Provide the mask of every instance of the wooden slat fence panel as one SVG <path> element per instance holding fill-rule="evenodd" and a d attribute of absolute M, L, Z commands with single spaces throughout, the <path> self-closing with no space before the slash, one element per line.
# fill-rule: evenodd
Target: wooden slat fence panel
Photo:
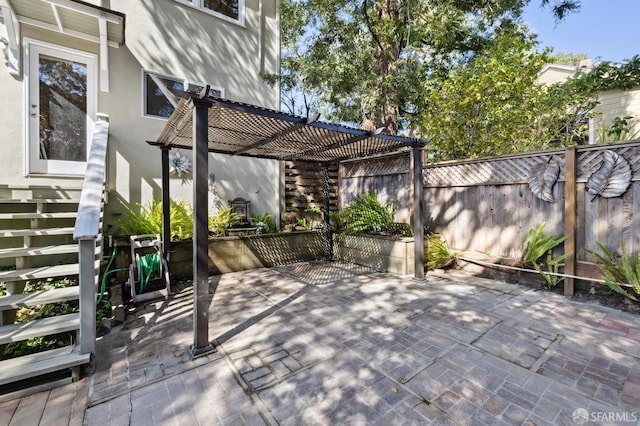
<path fill-rule="evenodd" d="M 522 245 L 529 229 L 546 222 L 545 232 L 561 236 L 564 232 L 565 164 L 565 149 L 455 162 L 449 162 L 425 166 L 424 175 L 425 224 L 428 229 L 441 233 L 453 249 L 481 252 L 496 258 L 519 259 L 522 252 Z M 621 253 L 621 241 L 625 241 L 627 252 L 640 253 L 640 140 L 623 143 L 585 146 L 576 149 L 576 222 L 577 261 L 590 261 L 591 257 L 585 249 L 597 250 L 596 241 L 600 241 L 615 253 Z M 409 157 L 405 154 L 353 163 L 341 167 L 340 180 L 341 207 L 355 196 L 374 189 L 381 193 L 395 195 L 410 187 Z M 623 196 L 614 198 L 594 197 L 586 192 L 586 181 L 601 166 L 603 150 L 612 150 L 625 158 L 632 168 L 632 182 Z M 556 202 L 550 203 L 542 200 L 533 195 L 527 183 L 529 171 L 533 168 L 552 160 L 557 161 L 561 168 L 559 178 L 552 189 Z M 397 197 L 397 207 L 403 209 L 405 197 Z"/>

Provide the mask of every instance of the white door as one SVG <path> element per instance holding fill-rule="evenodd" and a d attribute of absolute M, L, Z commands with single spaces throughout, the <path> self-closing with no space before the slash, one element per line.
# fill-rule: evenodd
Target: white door
<path fill-rule="evenodd" d="M 29 41 L 26 49 L 28 86 L 27 97 L 27 150 L 28 154 L 27 173 L 32 174 L 81 175 L 85 172 L 91 133 L 96 113 L 97 93 L 96 55 L 36 41 Z"/>

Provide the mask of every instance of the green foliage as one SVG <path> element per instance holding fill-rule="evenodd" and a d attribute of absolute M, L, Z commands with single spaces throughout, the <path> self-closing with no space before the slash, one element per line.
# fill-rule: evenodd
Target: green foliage
<path fill-rule="evenodd" d="M 588 59 L 587 54 L 581 53 L 572 53 L 554 52 L 550 58 L 550 62 L 556 64 L 562 64 L 571 66 L 578 67 L 581 61 Z"/>
<path fill-rule="evenodd" d="M 251 218 L 253 226 L 258 226 L 258 222 L 264 224 L 265 232 L 268 233 L 276 232 L 277 230 L 276 222 L 275 221 L 271 214 L 266 211 L 259 215 L 255 215 Z"/>
<path fill-rule="evenodd" d="M 620 64 L 617 64 L 606 61 L 599 62 L 591 68 L 581 70 L 568 81 L 577 91 L 590 94 L 595 94 L 600 91 L 615 90 L 628 90 L 640 85 L 640 55 L 636 55 Z"/>
<path fill-rule="evenodd" d="M 351 204 L 344 208 L 340 212 L 340 221 L 343 225 L 344 231 L 348 233 L 375 232 L 386 232 L 393 222 L 393 206 L 383 206 L 378 200 L 376 191 L 372 193 L 367 192 L 361 197 L 359 196 L 355 197 Z"/>
<path fill-rule="evenodd" d="M 139 211 L 131 210 L 127 212 L 128 218 L 118 222 L 118 226 L 119 234 L 129 235 L 158 234 L 162 234 L 162 201 L 154 199 L 148 206 L 136 205 Z M 170 200 L 171 239 L 188 239 L 192 237 L 193 231 L 193 215 L 192 210 L 188 202 L 178 202 Z"/>
<path fill-rule="evenodd" d="M 602 253 L 602 254 L 587 250 L 593 256 L 598 267 L 602 272 L 605 283 L 610 289 L 632 300 L 637 301 L 640 296 L 640 254 L 631 255 L 626 252 L 624 241 L 622 243 L 622 258 L 618 261 L 615 255 L 600 242 L 596 242 Z M 633 294 L 622 288 L 621 284 L 625 283 L 631 285 L 630 290 Z"/>
<path fill-rule="evenodd" d="M 633 116 L 628 115 L 623 117 L 615 117 L 609 127 L 603 126 L 598 129 L 598 142 L 602 143 L 609 142 L 619 142 L 634 139 L 639 135 L 640 131 L 632 132 L 632 122 Z"/>
<path fill-rule="evenodd" d="M 419 114 L 422 133 L 432 137 L 432 157 L 434 161 L 480 157 L 551 148 L 559 145 L 573 145 L 577 139 L 584 138 L 588 129 L 584 120 L 588 110 L 583 104 L 588 101 L 586 95 L 580 95 L 561 85 L 549 87 L 538 84 L 538 75 L 544 65 L 550 62 L 549 51 L 535 52 L 535 40 L 512 32 L 504 32 L 497 35 L 491 44 L 469 62 L 454 66 L 448 73 L 432 77 L 429 81 L 421 102 L 424 106 Z"/>
<path fill-rule="evenodd" d="M 2 359 L 6 359 L 39 352 L 71 344 L 73 336 L 72 332 L 67 332 L 48 336 L 43 336 L 24 340 L 7 344 L 2 355 Z M 38 319 L 78 312 L 78 300 L 33 306 L 23 307 L 17 310 L 16 317 L 16 323 L 24 323 Z M 44 291 L 56 288 L 61 288 L 78 285 L 77 278 L 68 278 L 49 278 L 45 280 L 31 280 L 26 283 L 24 290 L 25 294 L 37 291 Z"/>
<path fill-rule="evenodd" d="M 208 218 L 208 229 L 217 235 L 226 235 L 227 228 L 239 222 L 242 217 L 240 214 L 233 212 L 231 206 L 228 206 L 219 208 L 217 214 L 213 215 Z"/>
<path fill-rule="evenodd" d="M 327 119 L 358 123 L 367 115 L 376 127 L 383 127 L 387 133 L 396 133 L 400 127 L 413 128 L 416 114 L 424 105 L 421 95 L 426 81 L 436 74 L 446 74 L 452 65 L 467 61 L 491 43 L 497 33 L 506 29 L 523 32 L 524 28 L 520 23 L 523 9 L 532 0 L 514 1 L 491 0 L 479 2 L 464 0 L 349 1 L 323 0 L 282 0 L 281 5 L 282 47 L 281 58 L 282 68 L 281 73 L 262 76 L 271 84 L 280 83 L 284 105 L 297 114 L 294 99 L 303 99 L 305 111 L 320 109 Z M 576 9 L 580 0 L 539 0 L 541 6 L 550 7 L 558 20 Z M 306 95 L 296 97 L 295 93 Z"/>
<path fill-rule="evenodd" d="M 571 255 L 571 253 L 566 253 L 560 256 L 553 258 L 552 253 L 553 249 L 559 246 L 567 238 L 563 236 L 552 236 L 543 234 L 545 225 L 544 221 L 538 228 L 531 227 L 523 244 L 523 253 L 522 262 L 523 266 L 534 267 L 547 282 L 549 286 L 555 286 L 562 279 L 552 274 L 557 274 L 565 259 Z"/>
<path fill-rule="evenodd" d="M 451 253 L 445 240 L 440 235 L 433 233 L 428 233 L 424 239 L 425 250 L 424 251 L 424 264 L 427 270 L 441 269 L 451 265 L 455 260 L 456 256 Z"/>

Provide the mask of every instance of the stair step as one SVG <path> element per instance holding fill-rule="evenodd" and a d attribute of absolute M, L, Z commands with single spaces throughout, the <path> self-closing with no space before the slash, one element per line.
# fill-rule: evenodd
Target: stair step
<path fill-rule="evenodd" d="M 65 369 L 90 363 L 90 354 L 80 354 L 74 345 L 65 347 L 5 360 L 0 362 L 0 383 L 11 383 Z"/>
<path fill-rule="evenodd" d="M 72 300 L 77 300 L 79 297 L 79 286 L 69 286 L 71 287 L 60 288 L 56 288 L 49 290 L 18 294 L 0 297 L 0 311 L 10 309 L 17 309 L 22 307 L 26 307 L 52 303 L 62 302 Z"/>
<path fill-rule="evenodd" d="M 74 227 L 64 227 L 62 228 L 52 228 L 30 229 L 20 229 L 0 230 L 0 237 L 9 237 L 32 236 L 41 236 L 64 235 L 72 235 L 74 231 Z"/>
<path fill-rule="evenodd" d="M 7 258 L 29 256 L 37 256 L 50 255 L 74 253 L 78 252 L 78 244 L 69 244 L 67 245 L 56 245 L 40 247 L 26 247 L 3 249 L 0 250 L 0 258 Z"/>
<path fill-rule="evenodd" d="M 79 268 L 78 264 L 59 264 L 61 265 L 48 266 L 44 266 L 32 268 L 6 271 L 0 271 L 0 281 L 8 282 L 35 279 L 40 279 L 63 276 L 76 275 L 79 273 Z"/>
<path fill-rule="evenodd" d="M 50 335 L 79 329 L 80 323 L 80 317 L 79 313 L 72 313 L 38 320 L 34 320 L 29 322 L 6 325 L 0 327 L 0 344 L 3 344 L 25 340 L 31 338 Z"/>
<path fill-rule="evenodd" d="M 41 213 L 4 213 L 0 214 L 0 219 L 59 219 L 76 218 L 78 212 L 63 212 Z"/>
<path fill-rule="evenodd" d="M 22 198 L 0 198 L 0 203 L 11 204 L 35 204 L 39 203 L 52 204 L 79 204 L 79 199 L 53 198 L 28 198 L 30 199 Z"/>

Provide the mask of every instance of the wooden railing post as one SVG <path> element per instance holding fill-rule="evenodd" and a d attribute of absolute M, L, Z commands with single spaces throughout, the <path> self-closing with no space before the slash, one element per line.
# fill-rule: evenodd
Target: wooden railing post
<path fill-rule="evenodd" d="M 577 228 L 576 211 L 576 147 L 567 147 L 565 154 L 565 190 L 564 223 L 564 233 L 565 237 L 564 246 L 564 253 L 572 253 L 565 260 L 564 274 L 575 275 L 576 255 L 576 232 Z M 567 277 L 564 280 L 564 296 L 574 296 L 574 279 Z"/>

